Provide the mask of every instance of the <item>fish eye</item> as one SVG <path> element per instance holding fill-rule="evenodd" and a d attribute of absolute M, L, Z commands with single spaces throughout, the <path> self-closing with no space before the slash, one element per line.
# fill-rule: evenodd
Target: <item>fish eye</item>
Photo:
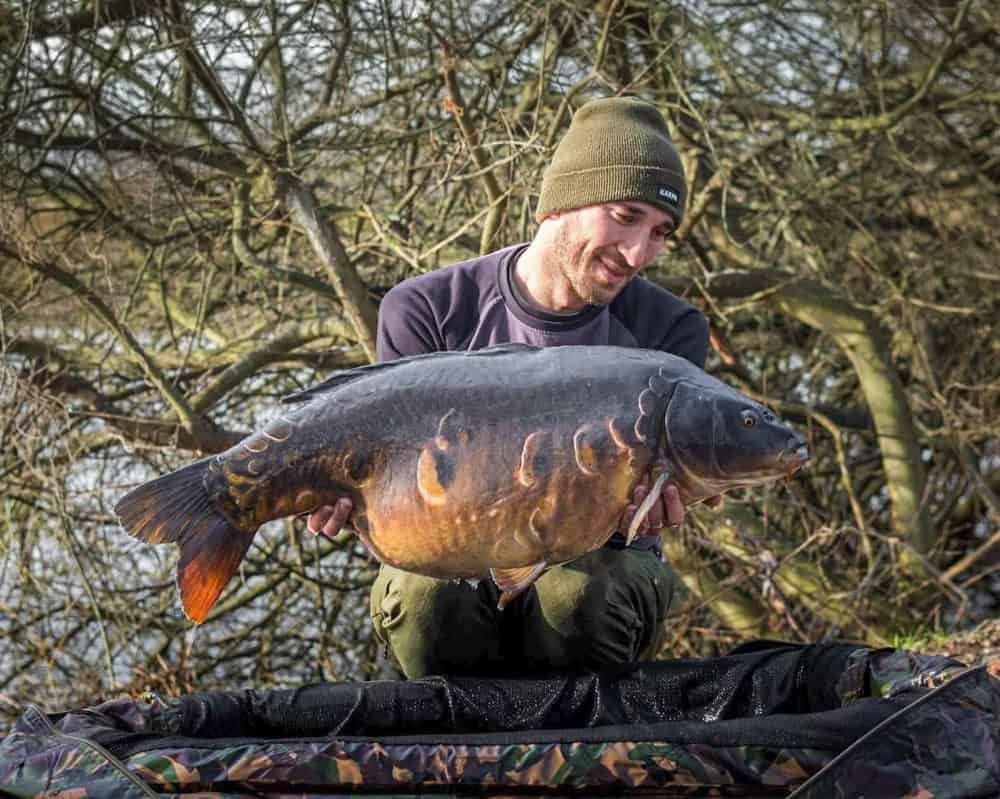
<path fill-rule="evenodd" d="M 755 425 L 757 421 L 756 415 L 753 411 L 749 410 L 742 411 L 742 417 L 744 426 L 751 427 Z"/>

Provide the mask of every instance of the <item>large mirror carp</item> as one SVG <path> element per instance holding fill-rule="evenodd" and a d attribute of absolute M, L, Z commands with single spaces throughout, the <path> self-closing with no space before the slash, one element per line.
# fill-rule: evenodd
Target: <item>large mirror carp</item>
<path fill-rule="evenodd" d="M 547 566 L 569 561 L 603 545 L 616 529 L 640 479 L 647 473 L 658 479 L 628 530 L 631 539 L 668 476 L 678 487 L 685 506 L 738 486 L 760 484 L 793 474 L 809 458 L 805 439 L 782 424 L 769 410 L 681 358 L 657 351 L 599 346 L 536 347 L 504 345 L 480 351 L 434 353 L 345 371 L 312 388 L 286 398 L 288 411 L 226 451 L 134 488 L 114 508 L 127 532 L 149 543 L 175 542 L 180 548 L 177 580 L 184 610 L 192 621 L 202 622 L 245 554 L 258 527 L 269 520 L 305 513 L 347 495 L 355 506 L 350 522 L 370 551 L 384 564 L 438 578 L 493 578 L 502 590 L 501 606 L 529 586 Z"/>

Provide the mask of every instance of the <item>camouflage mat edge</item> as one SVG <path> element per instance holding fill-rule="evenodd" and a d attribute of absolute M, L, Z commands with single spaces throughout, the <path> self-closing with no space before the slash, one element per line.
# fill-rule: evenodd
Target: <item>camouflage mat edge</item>
<path fill-rule="evenodd" d="M 968 669 L 919 698 L 877 726 L 841 753 L 790 796 L 796 799 L 825 799 L 832 796 L 849 796 L 843 786 L 867 786 L 866 796 L 919 797 L 923 799 L 959 799 L 1000 796 L 1000 682 L 986 665 Z"/>
<path fill-rule="evenodd" d="M 953 663 L 897 650 L 869 650 L 848 664 L 841 687 L 848 708 L 859 701 L 885 703 L 884 720 L 868 728 L 844 749 L 833 751 L 803 747 L 724 746 L 651 740 L 514 742 L 474 746 L 457 743 L 422 744 L 397 740 L 273 739 L 230 746 L 225 740 L 205 741 L 204 747 L 162 738 L 145 727 L 150 706 L 124 699 L 51 717 L 34 707 L 29 707 L 13 732 L 0 742 L 0 796 L 80 798 L 111 796 L 239 796 L 242 789 L 258 796 L 327 796 L 339 792 L 390 795 L 459 792 L 542 795 L 622 792 L 637 795 L 793 795 L 799 799 L 839 796 L 918 796 L 927 799 L 952 799 L 1000 795 L 1000 682 L 982 667 L 955 669 Z M 142 741 L 142 749 L 117 758 L 117 740 Z M 868 699 L 854 690 L 867 682 Z"/>

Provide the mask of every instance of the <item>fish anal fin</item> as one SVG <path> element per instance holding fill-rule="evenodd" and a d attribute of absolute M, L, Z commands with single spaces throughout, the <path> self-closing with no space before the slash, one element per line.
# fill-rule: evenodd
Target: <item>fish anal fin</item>
<path fill-rule="evenodd" d="M 193 523 L 180 543 L 181 552 L 177 570 L 177 583 L 184 612 L 189 619 L 197 623 L 203 622 L 244 556 L 253 538 L 253 533 L 237 529 L 219 514 L 214 514 Z"/>
<path fill-rule="evenodd" d="M 547 566 L 547 562 L 543 561 L 529 566 L 507 569 L 491 569 L 491 575 L 497 586 L 502 591 L 497 607 L 502 610 L 514 599 L 530 587 L 538 578 Z"/>

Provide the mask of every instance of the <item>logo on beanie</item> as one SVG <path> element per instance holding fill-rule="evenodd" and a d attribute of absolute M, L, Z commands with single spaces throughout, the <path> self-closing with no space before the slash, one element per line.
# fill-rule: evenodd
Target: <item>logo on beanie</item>
<path fill-rule="evenodd" d="M 679 205 L 679 193 L 675 190 L 666 186 L 660 186 L 657 193 L 660 198 L 676 206 Z"/>

